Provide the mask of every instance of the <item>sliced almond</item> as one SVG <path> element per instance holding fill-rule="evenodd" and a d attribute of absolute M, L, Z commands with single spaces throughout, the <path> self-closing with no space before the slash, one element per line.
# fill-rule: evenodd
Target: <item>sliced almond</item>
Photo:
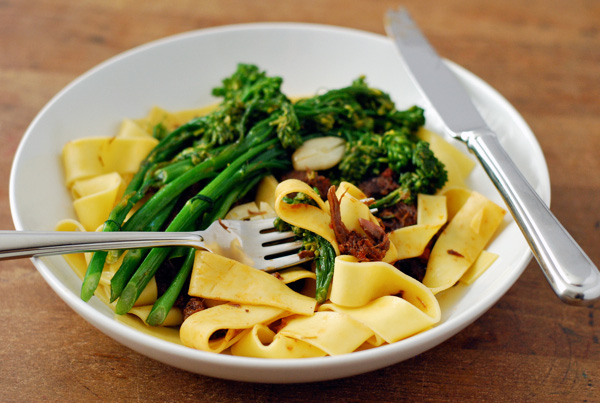
<path fill-rule="evenodd" d="M 343 157 L 345 152 L 345 140 L 341 138 L 332 136 L 313 138 L 306 141 L 293 153 L 292 158 L 294 169 L 299 170 L 312 170 L 314 171 L 330 169 L 337 165 Z"/>

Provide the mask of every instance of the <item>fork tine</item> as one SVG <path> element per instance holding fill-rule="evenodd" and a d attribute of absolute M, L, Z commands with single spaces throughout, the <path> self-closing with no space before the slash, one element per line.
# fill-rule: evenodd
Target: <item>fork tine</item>
<path fill-rule="evenodd" d="M 262 245 L 268 243 L 281 241 L 294 238 L 295 234 L 291 231 L 284 231 L 280 232 L 275 228 L 273 223 L 274 219 L 262 219 L 260 220 L 248 221 L 249 225 L 251 226 L 252 230 L 258 232 L 258 234 L 254 235 L 260 238 L 256 241 L 260 241 Z"/>
<path fill-rule="evenodd" d="M 284 232 L 280 232 L 274 231 L 276 232 L 265 233 L 261 233 L 259 236 L 261 241 L 263 245 L 267 243 L 275 242 L 279 241 L 283 241 L 287 239 L 292 239 L 295 237 L 294 233 L 290 231 Z"/>
<path fill-rule="evenodd" d="M 302 246 L 302 241 L 294 241 L 290 242 L 267 246 L 263 246 L 265 252 L 265 256 L 280 254 L 282 253 L 296 251 Z"/>
<path fill-rule="evenodd" d="M 219 226 L 215 226 L 214 232 L 217 236 L 211 239 L 226 250 L 234 238 L 240 240 L 246 257 L 253 261 L 249 264 L 257 269 L 269 272 L 296 265 L 311 260 L 311 258 L 301 258 L 298 254 L 303 241 L 295 239 L 295 234 L 291 231 L 280 232 L 274 228 L 274 219 L 260 219 L 247 221 L 227 220 L 222 220 Z M 209 234 L 205 234 L 207 239 Z"/>

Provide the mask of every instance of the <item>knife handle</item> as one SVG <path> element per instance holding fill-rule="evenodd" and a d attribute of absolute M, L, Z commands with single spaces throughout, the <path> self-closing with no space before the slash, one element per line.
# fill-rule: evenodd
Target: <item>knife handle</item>
<path fill-rule="evenodd" d="M 501 145 L 495 133 L 486 129 L 465 133 L 461 136 L 466 142 L 469 149 L 476 155 L 503 198 L 530 246 L 533 253 L 551 286 L 560 299 L 569 304 L 581 305 L 600 297 L 600 273 L 594 264 L 560 223 L 520 172 Z"/>

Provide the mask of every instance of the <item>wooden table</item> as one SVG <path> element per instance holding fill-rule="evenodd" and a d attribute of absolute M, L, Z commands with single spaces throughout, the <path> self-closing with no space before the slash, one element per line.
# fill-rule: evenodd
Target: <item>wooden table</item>
<path fill-rule="evenodd" d="M 160 401 L 336 401 L 536 401 L 549 402 L 600 401 L 600 303 L 586 307 L 565 306 L 553 294 L 534 261 L 520 279 L 497 304 L 472 325 L 447 342 L 412 359 L 381 370 L 351 378 L 306 385 L 247 384 L 209 378 L 174 369 L 140 355 L 106 337 L 68 308 L 52 291 L 28 260 L 0 262 L 0 401 Z M 581 0 L 532 1 L 406 0 L 405 4 L 442 55 L 466 67 L 496 88 L 518 109 L 535 133 L 547 158 L 552 184 L 552 210 L 596 263 L 600 263 L 600 46 L 600 2 Z M 163 2 L 129 1 L 5 0 L 0 3 L 0 229 L 13 229 L 7 196 L 11 161 L 26 127 L 51 96 L 76 77 L 107 58 L 148 41 L 185 31 L 226 24 L 265 21 L 296 21 L 330 24 L 383 33 L 382 14 L 397 1 L 338 0 L 270 1 L 177 1 Z"/>

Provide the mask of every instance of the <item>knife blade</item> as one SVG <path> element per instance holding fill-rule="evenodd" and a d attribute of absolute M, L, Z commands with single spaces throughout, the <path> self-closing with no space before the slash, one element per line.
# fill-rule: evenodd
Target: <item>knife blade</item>
<path fill-rule="evenodd" d="M 524 177 L 499 142 L 496 134 L 488 126 L 475 107 L 465 88 L 431 45 L 405 9 L 388 10 L 385 17 L 386 32 L 395 44 L 412 80 L 440 117 L 451 136 L 463 141 L 480 162 L 499 192 L 523 234 L 542 270 L 557 296 L 566 303 L 581 305 L 600 297 L 600 273 L 595 265 L 560 223 Z"/>
<path fill-rule="evenodd" d="M 473 104 L 464 87 L 443 61 L 425 37 L 407 12 L 403 10 L 394 12 L 388 12 L 387 17 L 386 29 L 389 37 L 394 38 L 396 46 L 402 55 L 404 62 L 413 81 L 417 83 L 422 93 L 432 105 L 450 131 L 457 133 L 477 129 L 487 128 L 487 125 Z"/>

